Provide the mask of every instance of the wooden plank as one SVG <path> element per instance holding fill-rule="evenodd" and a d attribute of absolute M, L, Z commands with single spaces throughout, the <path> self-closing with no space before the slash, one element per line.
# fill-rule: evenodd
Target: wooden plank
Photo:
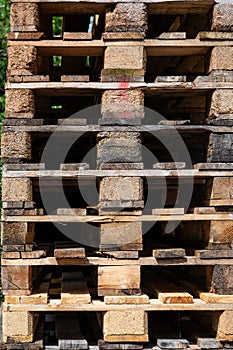
<path fill-rule="evenodd" d="M 39 40 L 43 39 L 45 37 L 44 32 L 29 32 L 25 33 L 21 32 L 16 32 L 14 33 L 8 33 L 7 36 L 7 40 L 20 40 L 18 41 L 27 40 L 25 41 Z"/>
<path fill-rule="evenodd" d="M 66 126 L 72 126 L 70 125 L 75 126 L 82 125 L 82 126 L 87 124 L 87 120 L 83 118 L 68 118 L 64 119 L 58 119 L 58 125 L 60 125 L 60 127 L 64 126 L 68 125 Z"/>
<path fill-rule="evenodd" d="M 92 32 L 64 32 L 63 35 L 63 40 L 92 40 Z"/>
<path fill-rule="evenodd" d="M 184 208 L 160 208 L 162 209 L 155 208 L 157 209 L 152 209 L 152 215 L 184 215 Z"/>
<path fill-rule="evenodd" d="M 86 257 L 85 248 L 81 248 L 81 247 L 79 248 L 58 248 L 54 250 L 54 257 L 57 259 L 69 259 L 76 258 L 83 259 Z"/>
<path fill-rule="evenodd" d="M 138 259 L 139 255 L 138 251 L 126 251 L 124 250 L 120 251 L 108 250 L 106 251 L 100 251 L 102 252 L 97 251 L 96 254 L 101 256 L 104 257 L 108 258 L 125 259 Z M 102 249 L 104 249 L 103 247 Z M 105 246 L 106 248 L 106 245 Z M 139 246 L 138 247 L 139 249 Z"/>
<path fill-rule="evenodd" d="M 86 216 L 87 212 L 85 208 L 58 208 L 57 211 L 57 215 L 71 215 Z"/>
<path fill-rule="evenodd" d="M 89 82 L 90 80 L 90 79 L 89 75 L 62 75 L 61 78 L 61 82 Z"/>
<path fill-rule="evenodd" d="M 143 345 L 139 344 L 134 344 L 126 343 L 120 344 L 122 343 L 113 343 L 105 342 L 104 340 L 100 339 L 98 342 L 99 350 L 141 350 L 143 349 Z"/>
<path fill-rule="evenodd" d="M 37 259 L 41 258 L 46 257 L 46 251 L 44 250 L 34 250 L 36 251 L 28 252 L 21 252 L 21 258 L 24 259 Z"/>
<path fill-rule="evenodd" d="M 193 296 L 185 291 L 183 288 L 179 287 L 165 278 L 159 274 L 154 273 L 150 271 L 144 271 L 143 276 L 143 284 L 147 290 L 156 295 L 158 298 L 162 303 L 174 304 L 181 303 L 179 304 L 193 303 Z"/>
<path fill-rule="evenodd" d="M 199 294 L 200 299 L 206 302 L 207 303 L 233 303 L 233 295 L 221 295 L 213 293 L 201 292 Z"/>
<path fill-rule="evenodd" d="M 62 313 L 57 313 L 56 315 L 55 332 L 58 339 L 58 343 L 59 349 L 75 350 L 78 349 L 88 349 L 88 344 L 82 333 L 80 326 L 80 324 L 76 313 L 71 312 L 66 314 Z"/>
<path fill-rule="evenodd" d="M 233 170 L 233 164 L 231 163 L 199 163 L 194 165 L 194 169 L 206 171 L 204 170 L 214 170 L 218 171 L 220 170 L 224 171 L 229 170 Z"/>
<path fill-rule="evenodd" d="M 217 250 L 215 249 L 211 250 L 196 250 L 194 254 L 202 259 L 214 259 L 233 258 L 233 252 L 231 249 L 225 250 Z"/>
<path fill-rule="evenodd" d="M 167 249 L 154 249 L 152 253 L 153 257 L 161 259 L 172 258 L 183 258 L 186 256 L 185 249 L 181 248 L 171 248 Z"/>
<path fill-rule="evenodd" d="M 186 32 L 164 32 L 158 36 L 158 39 L 173 40 L 182 39 L 186 39 Z"/>
<path fill-rule="evenodd" d="M 138 221 L 142 222 L 159 221 L 176 221 L 178 215 L 160 215 L 162 216 L 154 215 L 141 215 L 133 213 L 130 215 L 120 215 L 115 211 L 113 215 L 106 213 L 110 215 L 93 216 L 91 215 L 85 216 L 69 215 L 71 216 L 57 215 L 15 215 L 3 215 L 3 221 L 8 222 L 57 222 L 91 222 L 102 223 L 125 222 Z M 207 214 L 184 214 L 182 218 L 183 221 L 212 221 L 210 220 L 219 221 L 233 221 L 233 217 L 230 212 L 229 213 Z"/>
<path fill-rule="evenodd" d="M 182 169 L 186 167 L 186 163 L 184 162 L 168 162 L 162 163 L 161 162 L 153 164 L 153 169 L 170 170 L 175 170 Z"/>
<path fill-rule="evenodd" d="M 106 296 L 104 297 L 104 301 L 106 305 L 111 304 L 121 305 L 122 304 L 134 304 L 132 305 L 139 304 L 148 304 L 149 302 L 149 298 L 148 296 L 144 294 L 145 295 L 135 296 Z"/>
<path fill-rule="evenodd" d="M 201 259 L 197 257 L 192 256 L 188 256 L 184 259 L 159 259 L 159 261 L 153 257 L 142 257 L 137 260 L 137 262 L 133 259 L 117 259 L 106 257 L 87 257 L 84 259 L 60 259 L 58 262 L 55 257 L 51 257 L 36 259 L 8 259 L 2 258 L 2 266 L 10 266 L 14 265 L 21 266 L 43 266 L 48 265 L 53 266 L 64 265 L 87 266 L 91 265 L 96 266 L 102 265 L 103 266 L 108 266 L 110 263 L 112 266 L 116 266 L 135 265 L 135 262 L 140 266 L 196 266 L 194 265 L 207 266 L 223 265 L 225 266 L 233 264 L 233 259 Z"/>
<path fill-rule="evenodd" d="M 63 163 L 65 164 L 60 164 L 60 170 L 63 171 L 78 171 L 85 170 L 89 169 L 89 164 L 85 163 Z"/>
<path fill-rule="evenodd" d="M 41 305 L 31 304 L 27 305 L 15 304 L 11 304 L 3 303 L 3 311 L 31 311 L 35 312 L 62 311 L 94 311 L 103 312 L 111 310 L 121 311 L 126 310 L 132 310 L 132 305 L 121 305 L 111 304 L 107 305 L 99 300 L 93 300 L 92 303 L 86 304 L 70 304 L 72 305 L 67 304 L 55 303 L 57 304 L 49 303 L 46 305 Z M 233 311 L 233 307 L 232 303 L 206 303 L 199 299 L 194 299 L 194 303 L 186 304 L 165 304 L 161 303 L 158 299 L 151 299 L 149 304 L 137 304 L 137 310 L 152 311 L 213 311 Z"/>

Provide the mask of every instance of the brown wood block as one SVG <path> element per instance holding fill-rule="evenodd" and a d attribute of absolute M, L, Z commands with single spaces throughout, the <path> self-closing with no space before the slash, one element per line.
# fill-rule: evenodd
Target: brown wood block
<path fill-rule="evenodd" d="M 27 252 L 21 252 L 21 258 L 24 259 L 38 259 L 44 257 L 46 257 L 46 251 L 44 250 L 35 250 L 37 251 Z"/>
<path fill-rule="evenodd" d="M 21 255 L 20 257 L 20 252 L 5 252 L 3 251 L 1 255 L 3 259 L 20 259 Z"/>
<path fill-rule="evenodd" d="M 163 258 L 161 259 L 168 258 L 184 258 L 186 254 L 185 251 L 185 249 L 181 248 L 172 248 L 168 249 L 154 249 L 152 255 L 156 258 Z"/>
<path fill-rule="evenodd" d="M 56 259 L 63 259 L 68 258 L 72 259 L 73 258 L 77 258 L 84 259 L 86 256 L 85 252 L 85 248 L 64 248 L 60 249 L 55 249 L 54 251 L 54 255 Z"/>
<path fill-rule="evenodd" d="M 30 266 L 2 266 L 2 287 L 3 291 L 6 290 L 19 290 L 21 289 L 28 290 L 31 288 L 32 284 L 32 267 Z"/>
<path fill-rule="evenodd" d="M 120 293 L 124 293 L 124 290 L 135 290 L 140 291 L 140 266 L 136 265 L 130 265 L 126 266 L 98 266 L 98 296 L 107 295 L 119 295 Z M 107 294 L 112 293 L 114 294 Z"/>
<path fill-rule="evenodd" d="M 92 33 L 90 32 L 64 32 L 63 35 L 63 40 L 92 40 Z"/>
<path fill-rule="evenodd" d="M 10 40 L 29 40 L 39 40 L 44 39 L 45 35 L 44 32 L 26 32 L 24 33 L 20 32 L 16 32 L 14 33 L 8 33 L 7 35 L 7 39 Z"/>

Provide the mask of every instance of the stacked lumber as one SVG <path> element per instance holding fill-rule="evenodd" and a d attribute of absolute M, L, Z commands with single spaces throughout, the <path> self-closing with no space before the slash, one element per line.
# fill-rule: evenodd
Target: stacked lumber
<path fill-rule="evenodd" d="M 2 312 L 2 349 L 54 350 L 65 349 L 119 350 L 168 349 L 233 349 L 233 215 L 233 150 L 233 97 L 233 5 L 230 1 L 196 0 L 166 1 L 148 0 L 136 2 L 100 1 L 11 0 L 11 30 L 8 36 L 8 60 L 6 94 L 6 111 L 2 129 L 2 154 L 3 168 L 2 191 L 2 290 L 4 297 Z M 51 140 L 56 140 L 49 158 Z M 60 32 L 53 24 L 60 22 Z"/>

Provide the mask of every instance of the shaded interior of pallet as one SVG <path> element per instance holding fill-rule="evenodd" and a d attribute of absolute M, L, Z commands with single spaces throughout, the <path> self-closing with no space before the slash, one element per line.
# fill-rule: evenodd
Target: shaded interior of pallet
<path fill-rule="evenodd" d="M 187 82 L 192 81 L 198 76 L 207 75 L 208 71 L 209 53 L 204 54 L 200 55 L 193 55 L 181 56 L 177 55 L 174 50 L 174 56 L 147 56 L 147 63 L 145 77 L 145 82 L 153 82 L 157 76 L 185 76 L 185 79 Z"/>
<path fill-rule="evenodd" d="M 143 133 L 142 138 L 142 158 L 138 161 L 144 161 L 144 169 L 152 169 L 153 165 L 158 162 L 171 162 L 175 161 L 180 162 L 185 161 L 185 155 L 181 152 L 183 148 L 185 144 L 190 154 L 190 158 L 193 164 L 206 162 L 209 134 L 204 130 L 200 130 L 196 133 L 188 132 L 183 132 L 179 134 L 173 130 L 163 130 L 160 134 L 156 132 L 151 133 Z M 47 169 L 60 169 L 60 163 L 88 163 L 91 169 L 97 169 L 96 157 L 98 145 L 96 143 L 96 133 L 92 132 L 93 133 L 73 133 L 73 144 L 68 148 L 67 132 L 64 136 L 61 132 L 53 137 L 53 145 L 52 142 L 46 147 L 46 143 L 48 140 L 48 136 L 39 136 L 38 134 L 34 134 L 32 138 L 32 146 L 33 151 L 32 158 L 32 163 L 39 163 L 42 158 Z M 44 150 L 49 149 L 53 160 L 49 159 L 49 164 L 47 164 L 45 156 L 41 158 Z M 171 150 L 171 146 L 175 144 L 177 148 L 176 159 L 174 160 L 169 152 L 169 146 Z M 108 162 L 113 163 L 122 163 L 127 162 L 126 158 L 116 161 L 110 155 Z M 63 153 L 68 150 L 64 159 Z M 191 164 L 187 164 L 188 169 Z"/>
<path fill-rule="evenodd" d="M 192 91 L 182 92 L 160 92 L 156 90 L 154 91 L 145 91 L 145 114 L 143 119 L 141 120 L 142 124 L 151 125 L 164 124 L 164 118 L 170 120 L 185 121 L 185 125 L 189 125 L 206 124 L 208 117 L 212 93 L 200 90 L 196 92 Z M 94 92 L 77 90 L 64 90 L 62 94 L 57 90 L 49 90 L 35 91 L 35 118 L 44 120 L 44 124 L 51 125 L 63 122 L 58 120 L 70 117 L 74 119 L 80 120 L 81 125 L 86 124 L 98 124 L 98 121 L 101 116 L 100 101 L 101 103 L 101 94 L 98 90 Z M 93 106 L 90 110 L 86 108 Z"/>
<path fill-rule="evenodd" d="M 147 38 L 152 39 L 159 36 L 164 32 L 186 32 L 186 38 L 191 38 L 189 39 L 195 38 L 200 31 L 206 31 L 210 30 L 211 26 L 211 13 L 203 10 L 203 13 L 186 13 L 181 15 L 177 14 L 152 14 L 148 16 L 148 27 Z"/>
<path fill-rule="evenodd" d="M 88 81 L 99 81 L 100 79 L 101 70 L 103 67 L 103 58 L 100 56 L 95 57 L 91 52 L 89 56 L 87 51 L 86 54 L 78 56 L 64 56 L 57 51 L 58 52 L 54 52 L 53 56 L 40 56 L 38 60 L 38 74 L 45 75 L 49 75 L 51 81 L 61 81 L 61 76 L 66 75 L 77 75 L 81 77 L 76 80 L 81 80 L 83 76 L 88 76 Z"/>
<path fill-rule="evenodd" d="M 85 4 L 82 7 L 81 4 L 72 3 L 66 4 L 61 3 L 55 5 L 51 3 L 40 3 L 40 25 L 38 30 L 45 33 L 47 39 L 48 38 L 56 39 L 58 40 L 63 38 L 63 32 L 82 33 L 93 33 L 92 39 L 100 39 L 103 31 L 104 31 L 104 8 L 107 6 L 103 4 L 99 4 L 95 6 L 91 4 Z M 60 21 L 60 27 L 55 25 Z"/>
<path fill-rule="evenodd" d="M 174 247 L 185 249 L 186 255 L 191 256 L 195 255 L 195 250 L 207 248 L 208 244 L 210 227 L 210 222 L 188 222 L 177 223 L 176 221 L 172 222 L 158 222 L 154 225 L 153 223 L 142 223 L 142 232 L 146 232 L 143 236 L 143 252 L 140 253 L 140 256 L 152 256 L 153 249 L 168 249 Z M 90 246 L 93 239 L 97 247 L 91 248 L 85 247 L 87 256 L 95 256 L 94 251 L 99 250 L 98 243 L 100 244 L 100 228 L 98 224 L 84 223 L 66 223 L 66 229 L 76 233 L 76 237 L 77 241 L 68 238 L 58 230 L 59 226 L 59 223 L 54 226 L 48 223 L 36 223 L 35 228 L 35 250 L 46 249 L 47 251 L 47 256 L 54 256 L 54 249 L 59 248 L 59 242 L 61 242 L 61 248 L 66 248 L 79 247 L 82 242 L 90 243 Z M 115 247 L 110 248 L 111 251 L 117 248 Z"/>

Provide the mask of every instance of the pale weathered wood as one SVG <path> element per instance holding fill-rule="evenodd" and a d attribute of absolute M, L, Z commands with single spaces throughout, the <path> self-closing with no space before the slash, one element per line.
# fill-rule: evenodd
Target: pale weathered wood
<path fill-rule="evenodd" d="M 86 304 L 66 304 L 64 305 L 60 303 L 50 303 L 46 305 L 42 305 L 30 304 L 26 305 L 16 304 L 11 304 L 3 303 L 3 311 L 40 311 L 78 311 L 98 311 L 102 312 L 112 310 L 121 311 L 128 310 L 132 310 L 132 305 L 124 304 L 125 305 L 107 304 L 98 300 L 93 300 L 92 303 Z M 194 299 L 194 303 L 184 304 L 165 304 L 161 303 L 158 299 L 150 299 L 150 304 L 138 304 L 137 307 L 138 310 L 151 311 L 210 311 L 222 311 L 226 310 L 233 311 L 233 307 L 232 303 L 206 303 L 199 299 Z"/>
<path fill-rule="evenodd" d="M 124 295 L 125 293 L 129 294 L 140 294 L 140 266 L 136 265 L 127 266 L 98 266 L 98 295 L 100 296 L 111 295 L 109 296 L 118 295 Z"/>
<path fill-rule="evenodd" d="M 8 222 L 12 222 L 16 221 L 21 222 L 91 222 L 101 223 L 124 222 L 134 222 L 140 221 L 144 222 L 153 221 L 175 221 L 179 215 L 141 215 L 137 216 L 129 215 L 120 215 L 115 211 L 113 215 L 91 216 L 77 216 L 73 215 L 69 216 L 53 215 L 48 216 L 46 215 L 16 215 L 18 216 L 10 215 L 3 215 L 3 221 Z M 184 214 L 182 218 L 183 221 L 209 221 L 213 220 L 218 221 L 233 221 L 233 216 L 229 213 L 218 213 L 214 214 Z"/>

